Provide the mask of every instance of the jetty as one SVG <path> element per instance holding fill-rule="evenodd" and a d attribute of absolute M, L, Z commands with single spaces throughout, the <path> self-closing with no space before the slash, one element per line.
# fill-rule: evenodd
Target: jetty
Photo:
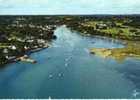
<path fill-rule="evenodd" d="M 23 62 L 35 63 L 38 61 L 35 60 L 28 57 L 30 56 L 27 55 L 25 55 L 16 59 Z"/>

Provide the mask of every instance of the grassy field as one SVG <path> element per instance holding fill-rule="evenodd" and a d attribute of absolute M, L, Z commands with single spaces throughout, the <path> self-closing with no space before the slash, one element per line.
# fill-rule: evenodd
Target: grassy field
<path fill-rule="evenodd" d="M 106 29 L 98 29 L 97 30 L 96 25 L 100 23 L 104 23 L 107 24 L 105 22 L 101 21 L 90 21 L 88 22 L 87 22 L 80 24 L 84 27 L 88 27 L 92 28 L 97 31 L 100 32 L 102 32 L 113 36 L 113 37 L 117 36 L 121 35 L 119 36 L 124 36 L 128 38 L 131 38 L 131 36 L 140 36 L 140 29 L 139 28 L 135 28 L 130 26 L 124 26 L 123 23 L 115 22 L 116 26 L 110 27 L 107 25 L 106 24 Z"/>
<path fill-rule="evenodd" d="M 111 49 L 105 48 L 94 48 L 90 49 L 90 51 L 93 55 L 94 54 L 98 55 L 104 58 L 113 58 L 119 62 L 123 61 L 124 60 L 128 57 L 133 57 L 139 59 L 140 59 L 140 47 L 139 43 L 132 42 L 128 42 L 126 46 L 127 47 L 121 48 L 115 48 Z"/>

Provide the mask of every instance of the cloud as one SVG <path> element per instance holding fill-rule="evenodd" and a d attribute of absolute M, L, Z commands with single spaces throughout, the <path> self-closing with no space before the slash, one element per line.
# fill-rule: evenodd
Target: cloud
<path fill-rule="evenodd" d="M 0 1 L 0 5 L 1 5 L 5 6 L 3 5 L 8 6 L 12 6 L 13 8 L 17 8 L 20 7 L 18 8 L 22 7 L 25 8 L 32 7 L 30 8 L 35 7 L 39 7 L 44 4 L 47 4 L 47 0 L 4 0 L 6 1 L 2 0 Z"/>
<path fill-rule="evenodd" d="M 102 13 L 108 14 L 106 13 L 113 14 L 126 14 L 139 13 L 140 15 L 140 0 L 116 0 L 118 1 L 112 0 L 0 0 L 0 14 L 19 14 L 104 14 Z"/>

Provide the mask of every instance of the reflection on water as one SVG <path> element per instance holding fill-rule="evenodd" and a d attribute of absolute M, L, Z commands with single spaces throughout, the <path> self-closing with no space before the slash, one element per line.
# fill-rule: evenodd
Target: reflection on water
<path fill-rule="evenodd" d="M 134 88 L 132 95 L 135 97 L 140 97 L 140 62 L 138 58 L 138 60 L 131 58 L 129 58 L 125 60 L 123 64 L 120 64 L 122 65 L 118 68 L 116 68 L 119 72 L 124 74 L 124 77 L 131 81 L 131 83 L 132 81 L 135 86 L 135 90 Z"/>
<path fill-rule="evenodd" d="M 121 63 L 116 62 L 115 60 L 110 58 L 105 59 L 95 55 L 90 54 L 89 49 L 93 47 L 96 48 L 120 48 L 125 47 L 119 41 L 113 40 L 107 38 L 93 37 L 84 37 L 80 35 L 75 32 L 71 32 L 70 30 L 63 26 L 57 28 L 55 32 L 57 36 L 57 40 L 52 41 L 52 47 L 43 50 L 39 52 L 34 53 L 30 56 L 34 59 L 38 61 L 36 64 L 32 64 L 20 62 L 7 65 L 5 68 L 0 70 L 0 97 L 7 97 L 14 98 L 12 97 L 21 98 L 136 98 L 140 97 L 138 89 L 140 89 L 139 84 L 139 69 L 140 61 L 132 58 L 127 59 Z"/>

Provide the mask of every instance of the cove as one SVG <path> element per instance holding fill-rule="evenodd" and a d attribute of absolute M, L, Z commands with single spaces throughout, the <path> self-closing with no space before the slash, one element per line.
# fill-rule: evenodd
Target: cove
<path fill-rule="evenodd" d="M 37 64 L 34 64 L 19 62 L 6 65 L 5 68 L 0 69 L 0 98 L 50 98 L 48 97 L 55 98 L 96 98 L 139 98 L 140 96 L 139 92 L 140 92 L 140 61 L 136 59 L 132 58 L 128 58 L 119 64 L 115 59 L 110 59 L 112 58 L 105 59 L 96 55 L 91 55 L 89 49 L 93 47 L 110 48 L 122 48 L 123 44 L 119 41 L 108 38 L 98 37 L 88 37 L 82 36 L 77 32 L 72 31 L 65 26 L 60 26 L 55 30 L 55 34 L 57 37 L 57 39 L 51 42 L 51 47 L 35 53 L 31 54 L 31 58 L 37 60 Z"/>

